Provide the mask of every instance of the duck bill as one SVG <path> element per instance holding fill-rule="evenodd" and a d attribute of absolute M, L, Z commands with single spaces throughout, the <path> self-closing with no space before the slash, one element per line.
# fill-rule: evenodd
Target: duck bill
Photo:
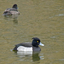
<path fill-rule="evenodd" d="M 40 42 L 40 44 L 39 45 L 43 46 L 45 45 Z"/>

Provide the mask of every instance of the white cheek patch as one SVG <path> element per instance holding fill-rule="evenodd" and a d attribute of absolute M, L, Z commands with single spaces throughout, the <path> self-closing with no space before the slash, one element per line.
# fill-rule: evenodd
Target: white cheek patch
<path fill-rule="evenodd" d="M 33 47 L 28 47 L 20 46 L 16 49 L 19 51 L 33 51 L 32 48 Z"/>

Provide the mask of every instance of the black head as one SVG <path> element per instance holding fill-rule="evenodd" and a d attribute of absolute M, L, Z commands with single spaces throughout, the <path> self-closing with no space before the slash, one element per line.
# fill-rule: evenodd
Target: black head
<path fill-rule="evenodd" d="M 17 8 L 17 4 L 14 4 L 12 8 L 18 9 Z"/>
<path fill-rule="evenodd" d="M 38 46 L 40 43 L 40 39 L 36 37 L 35 38 L 31 38 L 33 39 L 32 44 L 34 47 L 38 47 Z"/>

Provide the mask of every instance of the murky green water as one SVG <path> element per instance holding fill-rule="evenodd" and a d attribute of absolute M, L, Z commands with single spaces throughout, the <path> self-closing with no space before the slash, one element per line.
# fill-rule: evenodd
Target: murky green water
<path fill-rule="evenodd" d="M 64 64 L 64 1 L 62 0 L 0 0 L 0 64 Z M 38 37 L 40 38 L 42 43 L 46 45 L 43 47 L 41 47 L 41 52 L 38 54 L 30 56 L 31 55 L 27 56 L 20 56 L 16 54 L 12 51 L 11 51 L 14 47 L 14 45 L 22 42 L 31 42 L 32 40 L 31 38 L 33 37 Z M 20 14 L 17 19 L 18 20 L 15 20 L 11 18 L 4 18 L 3 15 L 2 15 L 5 9 L 8 8 L 12 7 L 13 3 L 14 4 L 17 3 L 18 5 L 18 7 Z"/>

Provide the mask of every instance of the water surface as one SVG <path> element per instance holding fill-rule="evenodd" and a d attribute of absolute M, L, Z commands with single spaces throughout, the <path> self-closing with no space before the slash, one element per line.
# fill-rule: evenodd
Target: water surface
<path fill-rule="evenodd" d="M 63 0 L 59 1 L 61 0 L 1 0 L 0 3 L 0 64 L 64 64 L 64 2 Z M 39 54 L 22 56 L 20 54 L 20 56 L 15 53 L 12 51 L 11 51 L 14 47 L 14 45 L 22 42 L 30 42 L 32 41 L 32 37 L 37 37 L 41 39 L 41 42 L 46 46 L 42 47 L 40 45 L 41 49 L 41 52 Z M 18 5 L 18 9 L 20 13 L 20 14 L 17 19 L 10 18 L 6 18 L 2 15 L 5 9 L 8 8 L 12 7 L 13 3 L 14 4 L 17 3 Z"/>

